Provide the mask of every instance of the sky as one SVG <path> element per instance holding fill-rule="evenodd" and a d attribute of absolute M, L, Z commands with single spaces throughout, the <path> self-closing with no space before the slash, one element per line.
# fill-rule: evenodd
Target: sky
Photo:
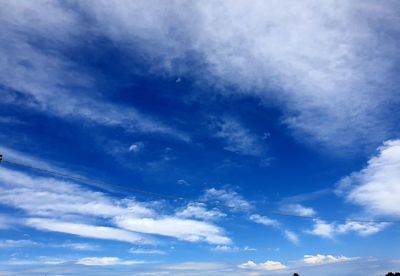
<path fill-rule="evenodd" d="M 400 269 L 400 209 L 398 203 L 400 196 L 400 82 L 398 77 L 400 61 L 400 7 L 396 1 L 308 0 L 259 1 L 207 0 L 200 1 L 166 0 L 0 1 L 0 154 L 4 155 L 0 167 L 0 275 L 129 275 L 133 276 L 170 275 L 227 275 L 250 276 L 277 275 L 379 275 Z"/>

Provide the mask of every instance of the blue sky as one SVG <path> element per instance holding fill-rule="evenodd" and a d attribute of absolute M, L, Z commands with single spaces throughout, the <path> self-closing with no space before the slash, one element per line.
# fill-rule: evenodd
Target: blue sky
<path fill-rule="evenodd" d="M 395 1 L 191 1 L 5 1 L 0 1 L 0 152 L 5 160 L 67 175 L 63 177 L 4 162 L 0 164 L 0 275 L 290 275 L 296 271 L 303 275 L 377 275 L 400 268 L 400 254 L 394 249 L 399 247 L 400 191 L 399 80 L 399 7 Z"/>

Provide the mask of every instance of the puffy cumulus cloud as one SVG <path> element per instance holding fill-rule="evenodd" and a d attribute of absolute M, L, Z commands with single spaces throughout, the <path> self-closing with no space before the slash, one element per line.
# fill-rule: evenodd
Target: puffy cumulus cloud
<path fill-rule="evenodd" d="M 1 204 L 22 210 L 29 217 L 22 223 L 40 230 L 64 233 L 90 238 L 106 239 L 134 243 L 154 243 L 153 239 L 146 234 L 167 236 L 191 242 L 206 242 L 212 244 L 228 244 L 232 241 L 226 236 L 223 229 L 209 222 L 183 218 L 191 216 L 209 218 L 222 215 L 215 210 L 207 211 L 203 205 L 188 205 L 189 209 L 182 210 L 182 216 L 164 214 L 157 212 L 152 204 L 140 202 L 131 198 L 115 198 L 100 192 L 90 190 L 75 183 L 60 180 L 53 178 L 40 177 L 0 167 L 0 198 Z"/>
<path fill-rule="evenodd" d="M 120 227 L 127 230 L 136 232 L 166 236 L 173 237 L 182 240 L 194 242 L 199 242 L 204 241 L 213 244 L 230 244 L 231 240 L 225 236 L 221 228 L 209 223 L 187 219 L 181 219 L 174 217 L 166 217 L 157 219 L 151 218 L 139 218 L 123 216 L 115 218 L 115 223 Z"/>
<path fill-rule="evenodd" d="M 231 190 L 210 188 L 212 189 L 210 189 L 206 190 L 204 196 L 203 195 L 203 200 L 208 201 L 215 201 L 220 203 L 224 205 L 234 211 L 239 212 L 245 212 L 250 211 L 253 207 L 250 202 L 249 202 L 236 192 Z"/>
<path fill-rule="evenodd" d="M 178 217 L 187 218 L 192 218 L 206 220 L 212 220 L 220 218 L 226 217 L 226 214 L 223 213 L 219 210 L 215 208 L 210 210 L 208 210 L 206 204 L 197 202 L 191 202 L 184 208 L 175 213 Z"/>
<path fill-rule="evenodd" d="M 338 263 L 347 262 L 359 259 L 358 257 L 354 257 L 350 258 L 348 257 L 342 256 L 324 255 L 319 254 L 315 255 L 305 255 L 303 261 L 305 264 L 310 265 L 316 265 L 334 263 Z"/>
<path fill-rule="evenodd" d="M 258 156 L 262 155 L 264 151 L 262 143 L 261 138 L 253 134 L 239 123 L 238 121 L 232 118 L 225 118 L 216 123 L 216 131 L 215 136 L 218 137 L 223 138 L 225 144 L 224 149 L 238 154 L 254 156 Z"/>
<path fill-rule="evenodd" d="M 279 226 L 279 222 L 277 220 L 271 219 L 265 216 L 262 216 L 258 214 L 254 214 L 250 216 L 249 219 L 257 223 L 267 226 Z"/>
<path fill-rule="evenodd" d="M 284 265 L 280 262 L 276 261 L 271 261 L 269 260 L 263 263 L 256 263 L 252 261 L 249 261 L 245 263 L 239 265 L 238 267 L 242 269 L 251 270 L 260 270 L 273 271 L 287 269 L 288 267 Z"/>
<path fill-rule="evenodd" d="M 314 225 L 312 230 L 307 231 L 307 233 L 318 236 L 326 238 L 332 238 L 340 234 L 346 234 L 350 232 L 354 232 L 362 236 L 366 236 L 374 234 L 379 232 L 385 229 L 390 223 L 378 222 L 366 222 L 348 221 L 344 223 L 340 224 L 336 223 L 328 223 L 322 220 L 315 220 Z"/>
<path fill-rule="evenodd" d="M 342 179 L 338 184 L 336 190 L 338 194 L 345 196 L 349 202 L 363 206 L 367 212 L 374 216 L 384 215 L 400 217 L 400 210 L 398 207 L 398 199 L 400 196 L 400 140 L 385 141 L 382 146 L 378 148 L 378 154 L 370 159 L 366 167 L 360 171 L 352 174 Z"/>
<path fill-rule="evenodd" d="M 132 265 L 139 264 L 143 263 L 143 261 L 123 260 L 117 257 L 86 257 L 78 260 L 76 263 L 77 264 L 89 266 L 104 266 L 123 265 Z"/>
<path fill-rule="evenodd" d="M 315 216 L 316 214 L 315 210 L 313 208 L 302 206 L 304 205 L 298 204 L 290 204 L 286 205 L 280 207 L 281 211 L 285 212 L 285 213 L 294 215 L 303 216 Z"/>
<path fill-rule="evenodd" d="M 307 232 L 314 235 L 319 236 L 326 238 L 331 238 L 333 237 L 335 233 L 333 224 L 330 224 L 320 220 L 316 220 L 314 223 L 313 229 Z"/>

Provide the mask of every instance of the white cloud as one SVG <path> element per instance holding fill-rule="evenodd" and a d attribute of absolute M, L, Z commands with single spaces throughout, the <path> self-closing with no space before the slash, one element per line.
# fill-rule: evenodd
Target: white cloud
<path fill-rule="evenodd" d="M 330 224 L 320 220 L 315 220 L 314 224 L 313 229 L 308 232 L 309 233 L 314 235 L 319 236 L 326 238 L 331 238 L 333 237 L 335 233 L 334 226 L 333 224 Z"/>
<path fill-rule="evenodd" d="M 123 200 L 118 200 L 110 198 L 99 192 L 94 192 L 83 188 L 73 183 L 54 179 L 55 178 L 35 177 L 9 169 L 0 168 L 0 199 L 1 203 L 21 209 L 33 215 L 57 215 L 67 214 L 86 215 L 102 217 L 112 217 L 118 215 L 127 214 L 139 216 L 148 215 L 152 215 L 153 211 L 147 208 L 135 201 L 127 199 Z M 46 197 L 45 202 L 42 197 Z"/>
<path fill-rule="evenodd" d="M 212 251 L 226 253 L 238 252 L 243 251 L 248 252 L 253 251 L 257 251 L 257 249 L 247 246 L 243 247 L 233 246 L 221 245 L 217 245 L 216 247 L 211 249 Z"/>
<path fill-rule="evenodd" d="M 0 102 L 4 104 L 10 104 L 21 105 L 62 118 L 73 120 L 83 120 L 90 123 L 113 127 L 121 127 L 130 132 L 145 132 L 166 134 L 176 138 L 188 141 L 188 136 L 167 126 L 155 119 L 141 113 L 133 107 L 126 107 L 109 103 L 98 95 L 99 85 L 96 81 L 96 77 L 89 74 L 87 70 L 82 70 L 79 64 L 59 53 L 59 51 L 68 47 L 81 45 L 79 37 L 89 35 L 78 13 L 73 9 L 66 9 L 63 4 L 46 1 L 41 1 L 41 10 L 39 11 L 36 6 L 28 1 L 19 1 L 3 5 L 2 14 L 2 37 L 5 42 L 0 47 L 0 55 L 7 58 L 0 59 L 0 80 L 3 96 Z M 32 37 L 42 40 L 43 44 L 39 48 L 29 42 Z M 23 97 L 17 97 L 18 93 L 22 93 Z"/>
<path fill-rule="evenodd" d="M 8 248 L 25 247 L 39 246 L 42 244 L 29 240 L 0 240 L 0 248 Z"/>
<path fill-rule="evenodd" d="M 125 265 L 132 265 L 144 263 L 142 261 L 124 260 L 119 259 L 121 258 L 115 257 L 86 257 L 80 259 L 75 263 L 88 266 L 104 266 Z"/>
<path fill-rule="evenodd" d="M 262 216 L 258 214 L 254 214 L 249 217 L 249 219 L 253 222 L 267 226 L 273 227 L 280 230 L 285 237 L 287 239 L 291 242 L 297 245 L 300 241 L 298 235 L 292 231 L 289 230 L 284 228 L 279 221 L 270 218 L 265 216 Z"/>
<path fill-rule="evenodd" d="M 235 246 L 231 247 L 233 246 L 221 245 L 217 245 L 216 247 L 212 249 L 213 251 L 220 252 L 237 252 L 241 250 L 239 247 Z"/>
<path fill-rule="evenodd" d="M 47 219 L 39 218 L 31 218 L 26 221 L 26 225 L 33 227 L 40 230 L 54 231 L 55 232 L 66 233 L 83 237 L 101 239 L 120 241 L 137 244 L 138 243 L 151 243 L 151 239 L 142 235 L 128 231 L 112 227 L 98 226 L 91 225 L 71 222 L 67 222 L 56 220 Z"/>
<path fill-rule="evenodd" d="M 124 216 L 116 217 L 115 222 L 121 228 L 137 232 L 167 236 L 176 238 L 182 240 L 194 242 L 207 242 L 211 244 L 230 244 L 231 240 L 223 234 L 222 229 L 212 224 L 200 221 L 185 219 L 181 219 L 173 217 L 166 217 L 157 219 L 149 218 L 139 218 Z"/>
<path fill-rule="evenodd" d="M 289 204 L 281 207 L 281 211 L 285 212 L 285 213 L 294 215 L 310 217 L 311 216 L 315 216 L 316 214 L 315 210 L 309 207 L 306 207 L 300 204 Z"/>
<path fill-rule="evenodd" d="M 85 243 L 73 243 L 69 242 L 61 244 L 56 244 L 54 243 L 48 244 L 37 242 L 30 240 L 0 240 L 0 248 L 6 249 L 7 248 L 29 247 L 46 247 L 63 248 L 67 248 L 69 249 L 83 251 L 94 250 L 98 249 L 98 246 L 96 245 Z"/>
<path fill-rule="evenodd" d="M 166 255 L 167 253 L 165 251 L 154 249 L 135 248 L 134 248 L 130 248 L 132 249 L 129 249 L 129 252 L 133 254 L 151 255 Z"/>
<path fill-rule="evenodd" d="M 284 122 L 299 136 L 310 137 L 327 144 L 338 147 L 379 141 L 386 137 L 394 120 L 384 114 L 396 103 L 387 99 L 398 99 L 387 83 L 393 80 L 394 64 L 397 60 L 396 39 L 387 39 L 387 37 L 397 37 L 397 31 L 390 27 L 400 24 L 395 12 L 395 1 L 385 2 L 347 2 L 339 7 L 335 1 L 320 1 L 312 0 L 303 2 L 288 0 L 284 1 L 256 1 L 249 5 L 247 1 L 206 1 L 182 4 L 177 2 L 162 3 L 158 1 L 113 2 L 113 9 L 109 9 L 109 1 L 96 1 L 96 5 L 89 2 L 80 3 L 84 10 L 96 20 L 98 29 L 118 43 L 127 44 L 140 51 L 152 61 L 156 58 L 158 67 L 180 77 L 189 70 L 185 60 L 188 55 L 199 57 L 204 71 L 196 74 L 204 82 L 214 84 L 219 88 L 226 86 L 226 94 L 233 93 L 231 87 L 237 88 L 237 94 L 255 95 L 268 102 L 276 102 L 285 113 Z M 389 32 L 392 36 L 384 35 Z"/>
<path fill-rule="evenodd" d="M 217 129 L 215 134 L 216 136 L 224 139 L 225 146 L 224 149 L 235 153 L 245 155 L 258 156 L 262 155 L 263 151 L 263 147 L 261 143 L 261 139 L 253 134 L 248 130 L 241 125 L 238 121 L 231 118 L 225 118 L 220 122 L 216 123 L 216 127 Z"/>
<path fill-rule="evenodd" d="M 362 236 L 366 236 L 374 234 L 379 232 L 383 230 L 388 226 L 390 225 L 390 223 L 386 223 L 362 222 L 349 221 L 345 223 L 337 225 L 337 231 L 338 233 L 342 233 L 355 232 Z"/>
<path fill-rule="evenodd" d="M 277 261 L 271 261 L 269 260 L 263 263 L 256 263 L 252 261 L 249 261 L 238 266 L 238 267 L 242 269 L 253 270 L 260 270 L 273 271 L 286 269 L 288 267 Z"/>
<path fill-rule="evenodd" d="M 36 258 L 23 259 L 19 259 L 14 257 L 9 259 L 3 264 L 10 265 L 18 266 L 23 265 L 46 265 L 48 268 L 48 265 L 54 266 L 66 263 L 72 260 L 68 258 L 61 258 L 45 256 L 40 256 Z"/>
<path fill-rule="evenodd" d="M 273 219 L 267 218 L 269 217 L 258 215 L 259 214 L 254 214 L 250 216 L 249 219 L 257 223 L 262 224 L 266 226 L 278 226 L 279 224 L 279 222 Z"/>
<path fill-rule="evenodd" d="M 176 216 L 184 218 L 192 218 L 206 220 L 212 220 L 224 217 L 226 217 L 226 214 L 222 213 L 222 212 L 215 208 L 211 210 L 207 210 L 206 205 L 207 204 L 195 202 L 191 202 L 185 207 L 187 208 L 182 209 L 177 212 L 176 211 Z"/>
<path fill-rule="evenodd" d="M 202 199 L 210 201 L 215 201 L 219 202 L 234 211 L 241 212 L 239 211 L 246 212 L 253 208 L 252 205 L 236 192 L 231 190 L 219 189 L 212 188 L 207 190 L 206 190 L 204 195 Z"/>
<path fill-rule="evenodd" d="M 129 147 L 129 151 L 134 153 L 138 153 L 143 149 L 144 145 L 142 142 L 138 142 L 133 144 Z"/>
<path fill-rule="evenodd" d="M 313 229 L 307 232 L 310 234 L 326 238 L 332 238 L 340 234 L 346 234 L 350 232 L 354 232 L 362 236 L 366 236 L 374 234 L 379 232 L 385 229 L 390 223 L 365 222 L 358 222 L 350 220 L 346 222 L 341 224 L 337 223 L 328 223 L 322 220 L 315 220 L 314 223 Z"/>
<path fill-rule="evenodd" d="M 387 141 L 378 149 L 379 153 L 368 161 L 368 165 L 362 170 L 342 179 L 338 185 L 337 192 L 345 196 L 349 202 L 363 206 L 367 212 L 374 216 L 384 215 L 389 216 L 400 216 L 400 209 L 397 202 L 400 197 L 400 140 Z"/>
<path fill-rule="evenodd" d="M 179 179 L 178 181 L 177 179 L 177 184 L 187 186 L 191 185 L 187 182 L 187 181 L 183 179 Z"/>
<path fill-rule="evenodd" d="M 27 225 L 39 229 L 67 233 L 86 237 L 124 241 L 132 243 L 153 242 L 149 237 L 138 234 L 137 232 L 141 233 L 168 236 L 191 242 L 206 242 L 212 244 L 228 244 L 232 241 L 225 235 L 223 229 L 208 222 L 181 218 L 176 215 L 172 216 L 166 216 L 153 210 L 151 204 L 142 203 L 130 198 L 112 198 L 103 193 L 91 191 L 71 182 L 62 181 L 52 178 L 34 177 L 27 174 L 4 168 L 0 168 L 0 200 L 1 204 L 24 210 L 31 217 L 27 219 Z M 206 211 L 203 205 L 189 205 L 192 209 L 183 210 L 182 215 L 209 218 L 222 215 L 215 210 Z M 93 217 L 102 220 L 102 224 L 119 226 L 117 228 L 92 225 Z M 130 231 L 123 230 L 118 228 L 124 228 Z M 54 219 L 59 217 L 63 219 Z"/>
<path fill-rule="evenodd" d="M 257 249 L 256 248 L 248 247 L 250 246 L 246 246 L 242 249 L 245 251 L 257 251 Z"/>
<path fill-rule="evenodd" d="M 349 257 L 342 256 L 324 255 L 318 254 L 316 255 L 305 255 L 303 261 L 305 264 L 312 265 L 316 265 L 334 263 L 338 263 L 347 262 L 359 259 L 358 257 L 349 258 Z"/>
<path fill-rule="evenodd" d="M 398 61 L 397 42 L 398 30 L 391 27 L 399 25 L 395 1 L 349 2 L 339 6 L 335 1 L 256 1 L 249 5 L 247 1 L 203 1 L 182 4 L 178 2 L 144 1 L 112 1 L 110 10 L 110 1 L 87 1 L 74 3 L 67 7 L 60 3 L 44 1 L 40 10 L 29 1 L 14 1 L 5 5 L 2 10 L 2 20 L 3 43 L 0 56 L 7 57 L 0 60 L 0 81 L 6 87 L 19 91 L 34 98 L 28 105 L 63 117 L 82 118 L 96 123 L 119 126 L 147 131 L 168 133 L 174 136 L 175 131 L 137 112 L 105 104 L 99 99 L 70 91 L 68 87 L 79 87 L 81 91 L 96 90 L 96 78 L 79 69 L 77 65 L 56 54 L 59 48 L 80 45 L 80 38 L 100 35 L 113 41 L 115 46 L 133 55 L 139 52 L 142 57 L 148 60 L 151 67 L 181 78 L 187 74 L 198 78 L 201 82 L 225 89 L 225 94 L 253 95 L 268 103 L 274 102 L 284 113 L 284 121 L 296 136 L 305 140 L 310 137 L 330 146 L 347 147 L 381 141 L 391 134 L 397 116 L 386 116 L 398 102 L 398 97 L 393 88 L 395 69 Z M 28 39 L 24 34 L 51 42 L 54 48 L 44 52 L 27 43 Z M 244 142 L 248 146 L 229 147 L 238 152 L 256 153 L 252 143 Z M 199 72 L 199 66 L 188 66 L 187 56 L 198 58 L 203 71 Z M 83 11 L 90 20 L 82 22 L 80 13 L 75 10 Z M 6 95 L 3 99 L 11 99 L 14 95 Z"/>
<path fill-rule="evenodd" d="M 295 244 L 298 244 L 299 242 L 299 238 L 297 234 L 289 230 L 285 230 L 283 231 L 286 238 L 290 241 Z"/>
<path fill-rule="evenodd" d="M 0 152 L 1 152 L 3 156 L 3 160 L 13 161 L 19 163 L 30 166 L 34 166 L 42 168 L 46 170 L 56 171 L 77 177 L 83 178 L 82 176 L 76 175 L 72 172 L 64 169 L 49 162 L 44 161 L 40 158 L 36 158 L 32 156 L 10 148 L 2 146 L 0 146 Z"/>
<path fill-rule="evenodd" d="M 91 251 L 99 249 L 100 248 L 96 245 L 87 243 L 63 243 L 65 244 L 61 244 L 61 247 L 70 249 L 80 251 Z"/>

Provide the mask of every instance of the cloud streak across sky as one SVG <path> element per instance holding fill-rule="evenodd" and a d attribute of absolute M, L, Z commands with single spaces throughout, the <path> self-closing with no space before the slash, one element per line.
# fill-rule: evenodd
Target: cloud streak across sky
<path fill-rule="evenodd" d="M 400 196 L 399 87 L 399 10 L 397 1 L 271 0 L 216 0 L 194 1 L 166 0 L 0 1 L 0 152 L 9 163 L 0 161 L 0 221 L 1 247 L 6 253 L 0 257 L 0 274 L 34 275 L 47 273 L 62 274 L 130 275 L 134 267 L 136 275 L 270 275 L 299 272 L 309 275 L 362 275 L 366 271 L 382 274 L 399 261 L 395 259 L 369 257 L 384 251 L 382 238 L 393 240 L 393 247 L 397 247 L 393 223 L 400 215 L 397 200 Z M 64 175 L 47 174 L 45 170 L 56 171 Z"/>
<path fill-rule="evenodd" d="M 63 48 L 78 45 L 81 37 L 89 35 L 104 36 L 118 43 L 126 45 L 124 50 L 141 49 L 147 60 L 157 60 L 156 70 L 166 70 L 174 75 L 183 73 L 193 75 L 210 84 L 216 83 L 237 86 L 240 94 L 252 95 L 266 101 L 273 101 L 282 108 L 284 114 L 283 121 L 301 140 L 302 134 L 332 147 L 349 147 L 354 144 L 377 143 L 393 134 L 391 128 L 394 122 L 383 112 L 398 101 L 388 82 L 394 73 L 393 68 L 397 55 L 396 41 L 381 36 L 383 31 L 396 32 L 386 26 L 399 24 L 392 7 L 395 3 L 391 1 L 386 2 L 370 1 L 364 3 L 327 1 L 323 3 L 287 1 L 285 9 L 281 9 L 281 3 L 276 1 L 258 1 L 248 6 L 245 1 L 207 1 L 181 4 L 177 1 L 117 1 L 113 3 L 113 9 L 109 9 L 110 1 L 70 2 L 71 8 L 61 2 L 53 1 L 43 1 L 37 4 L 43 8 L 35 9 L 36 5 L 28 1 L 4 2 L 2 37 L 11 43 L 2 45 L 2 71 L 3 92 L 8 102 L 19 103 L 12 91 L 18 91 L 31 99 L 23 104 L 66 118 L 80 118 L 104 125 L 121 126 L 129 130 L 165 133 L 187 141 L 186 135 L 131 108 L 112 105 L 101 100 L 94 92 L 97 88 L 95 77 L 84 71 L 74 69 L 79 66 L 62 54 Z M 257 145 L 236 131 L 235 136 L 228 135 L 227 149 L 257 155 Z M 30 43 L 28 34 L 47 39 L 52 54 L 47 53 Z M 184 64 L 189 53 L 194 54 L 202 66 L 198 69 L 203 73 L 193 72 Z M 222 137 L 231 129 L 231 124 L 224 123 L 218 135 Z M 85 19 L 90 20 L 94 26 L 82 25 Z M 246 148 L 233 141 L 240 139 Z M 384 20 L 378 24 L 372 16 Z M 373 28 L 369 25 L 371 21 L 376 23 Z"/>

